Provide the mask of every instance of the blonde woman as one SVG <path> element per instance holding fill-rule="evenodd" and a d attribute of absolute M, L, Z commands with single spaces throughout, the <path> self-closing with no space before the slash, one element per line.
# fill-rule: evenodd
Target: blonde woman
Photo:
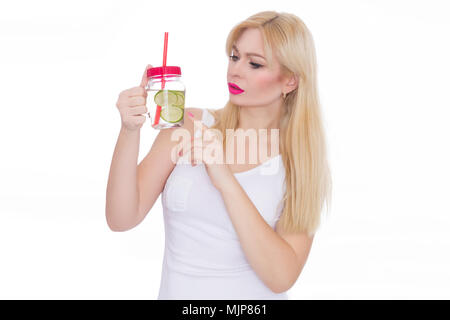
<path fill-rule="evenodd" d="M 107 187 L 106 208 L 107 223 L 113 231 L 126 231 L 138 225 L 145 217 L 161 193 L 165 230 L 165 247 L 162 274 L 158 299 L 288 299 L 286 291 L 294 285 L 307 261 L 315 232 L 319 228 L 324 201 L 330 202 L 331 180 L 327 159 L 326 144 L 317 91 L 317 75 L 314 43 L 310 32 L 303 22 L 294 14 L 266 11 L 254 15 L 232 28 L 226 43 L 226 52 L 229 58 L 227 78 L 230 94 L 226 107 L 217 110 L 209 109 L 187 108 L 185 121 L 182 127 L 161 130 L 145 158 L 137 165 L 139 145 L 139 131 L 145 119 L 146 107 L 145 72 L 140 86 L 122 92 L 117 103 L 122 119 L 122 127 L 114 153 Z"/>

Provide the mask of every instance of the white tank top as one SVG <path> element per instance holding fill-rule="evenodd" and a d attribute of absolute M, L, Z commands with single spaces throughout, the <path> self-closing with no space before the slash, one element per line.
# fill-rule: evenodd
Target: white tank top
<path fill-rule="evenodd" d="M 161 197 L 165 230 L 165 246 L 160 287 L 158 299 L 222 299 L 226 300 L 235 299 L 288 299 L 286 292 L 279 294 L 272 292 L 258 277 L 249 264 L 242 249 L 220 193 L 213 185 L 203 163 L 193 167 L 189 164 L 178 163 L 168 178 Z M 281 201 L 285 190 L 285 171 L 280 155 L 276 155 L 257 167 L 234 175 L 266 222 L 274 229 L 283 209 Z M 207 127 L 214 123 L 214 117 L 204 108 L 202 120 Z"/>

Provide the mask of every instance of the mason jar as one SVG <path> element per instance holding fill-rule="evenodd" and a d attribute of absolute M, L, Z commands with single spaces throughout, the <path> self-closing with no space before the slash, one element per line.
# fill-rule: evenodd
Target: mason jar
<path fill-rule="evenodd" d="M 154 129 L 163 129 L 182 126 L 184 123 L 185 87 L 181 79 L 181 68 L 178 66 L 167 66 L 163 67 L 148 68 L 147 75 L 149 79 L 146 88 L 148 96 L 147 97 L 147 103 L 148 115 L 151 120 L 151 124 Z"/>

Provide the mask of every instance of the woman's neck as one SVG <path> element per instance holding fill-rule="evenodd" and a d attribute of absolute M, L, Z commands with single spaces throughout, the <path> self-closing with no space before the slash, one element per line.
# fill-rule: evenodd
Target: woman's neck
<path fill-rule="evenodd" d="M 260 129 L 279 129 L 281 116 L 282 104 L 280 104 L 274 107 L 273 105 L 269 107 L 239 107 L 239 121 L 237 129 L 244 129 L 242 130 L 253 129 L 257 130 Z"/>

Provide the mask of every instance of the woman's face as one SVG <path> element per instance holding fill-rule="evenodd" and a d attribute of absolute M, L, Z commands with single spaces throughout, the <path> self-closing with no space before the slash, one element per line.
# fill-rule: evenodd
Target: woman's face
<path fill-rule="evenodd" d="M 273 61 L 273 70 L 268 68 L 264 55 L 263 39 L 260 30 L 253 28 L 249 28 L 244 31 L 236 42 L 233 48 L 228 67 L 227 78 L 228 84 L 232 83 L 236 85 L 244 91 L 240 93 L 233 91 L 229 86 L 230 94 L 230 101 L 235 104 L 241 106 L 263 106 L 270 105 L 277 101 L 280 101 L 285 82 L 282 79 L 280 72 L 280 66 L 274 56 Z"/>

